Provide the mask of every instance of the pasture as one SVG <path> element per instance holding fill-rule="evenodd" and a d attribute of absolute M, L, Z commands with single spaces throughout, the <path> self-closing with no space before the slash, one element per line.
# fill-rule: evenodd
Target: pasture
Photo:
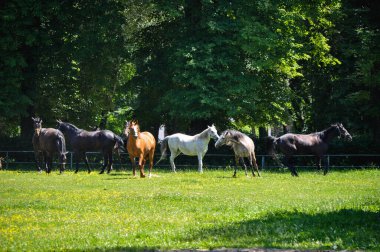
<path fill-rule="evenodd" d="M 376 169 L 333 171 L 326 176 L 316 172 L 300 171 L 300 177 L 293 177 L 287 172 L 262 172 L 262 178 L 246 178 L 243 171 L 239 170 L 236 178 L 232 178 L 232 169 L 211 171 L 206 169 L 204 174 L 199 174 L 195 168 L 190 171 L 180 171 L 175 173 L 153 170 L 154 177 L 150 179 L 134 178 L 130 172 L 120 171 L 105 175 L 80 171 L 77 175 L 69 171 L 60 176 L 55 169 L 50 175 L 34 172 L 0 171 L 0 251 L 22 251 L 71 250 L 75 251 L 102 250 L 141 250 L 168 249 L 257 248 L 349 250 L 363 250 L 380 251 L 380 170 Z"/>

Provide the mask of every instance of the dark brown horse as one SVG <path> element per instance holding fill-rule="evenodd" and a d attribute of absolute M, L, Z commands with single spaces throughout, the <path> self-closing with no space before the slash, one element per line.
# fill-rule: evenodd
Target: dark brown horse
<path fill-rule="evenodd" d="M 276 150 L 284 154 L 285 156 L 285 165 L 288 166 L 291 172 L 292 176 L 299 176 L 294 166 L 293 155 L 302 154 L 308 154 L 315 155 L 317 160 L 317 166 L 320 171 L 321 167 L 321 160 L 324 156 L 328 149 L 328 145 L 334 137 L 342 137 L 351 141 L 352 137 L 340 122 L 332 125 L 328 128 L 320 132 L 309 134 L 295 134 L 289 133 L 277 138 L 269 137 L 268 148 L 268 152 L 273 155 Z M 327 162 L 324 162 L 324 176 L 328 173 L 329 168 Z"/>
<path fill-rule="evenodd" d="M 67 154 L 66 149 L 65 139 L 61 131 L 53 128 L 42 128 L 42 120 L 39 118 L 31 118 L 34 122 L 34 134 L 32 140 L 35 156 L 35 162 L 38 170 L 41 171 L 41 166 L 40 168 L 39 161 L 42 153 L 44 161 L 45 168 L 47 173 L 51 173 L 53 155 L 58 152 L 59 156 L 59 160 L 61 165 L 60 170 L 60 174 L 65 170 L 66 154 Z"/>
<path fill-rule="evenodd" d="M 112 170 L 113 156 L 113 151 L 116 145 L 119 146 L 124 146 L 124 143 L 122 139 L 111 131 L 107 130 L 88 131 L 78 128 L 74 125 L 69 123 L 63 122 L 58 120 L 58 129 L 62 131 L 68 138 L 71 146 L 73 150 L 76 161 L 76 168 L 75 173 L 77 173 L 79 168 L 79 160 L 84 159 L 89 174 L 91 171 L 86 154 L 86 152 L 93 151 L 100 151 L 103 155 L 104 159 L 103 166 L 101 170 L 100 174 L 104 173 L 106 167 L 108 167 L 107 172 L 108 173 Z"/>
<path fill-rule="evenodd" d="M 138 162 L 140 170 L 140 177 L 145 178 L 144 167 L 147 159 L 149 158 L 149 176 L 150 178 L 153 166 L 153 161 L 156 144 L 156 140 L 152 134 L 148 132 L 140 132 L 140 128 L 137 120 L 133 120 L 130 122 L 126 122 L 126 126 L 124 132 L 124 133 L 128 140 L 126 147 L 128 151 L 132 165 L 133 173 L 135 177 L 136 169 L 135 158 L 139 158 Z"/>

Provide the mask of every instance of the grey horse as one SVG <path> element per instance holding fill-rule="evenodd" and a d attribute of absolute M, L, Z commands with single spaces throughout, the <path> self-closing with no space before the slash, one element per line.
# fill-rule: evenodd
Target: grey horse
<path fill-rule="evenodd" d="M 218 140 L 215 144 L 215 147 L 218 148 L 223 145 L 231 146 L 234 151 L 236 164 L 235 163 L 235 168 L 234 172 L 233 177 L 236 177 L 237 167 L 239 163 L 239 159 L 241 161 L 241 165 L 244 167 L 246 176 L 247 176 L 247 167 L 244 161 L 244 157 L 248 158 L 250 167 L 252 168 L 252 175 L 255 176 L 254 167 L 257 172 L 260 178 L 260 175 L 256 161 L 255 152 L 255 147 L 252 139 L 246 135 L 238 131 L 229 129 L 230 130 L 223 131 Z"/>

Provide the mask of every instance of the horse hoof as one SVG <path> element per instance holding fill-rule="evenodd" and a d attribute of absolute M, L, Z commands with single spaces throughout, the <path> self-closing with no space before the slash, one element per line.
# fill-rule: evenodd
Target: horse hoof
<path fill-rule="evenodd" d="M 146 177 L 143 173 L 142 175 L 141 173 L 140 178 L 145 178 Z"/>
<path fill-rule="evenodd" d="M 103 174 L 104 172 L 105 171 L 100 171 L 99 174 Z M 89 173 L 90 173 L 90 172 L 89 171 Z"/>

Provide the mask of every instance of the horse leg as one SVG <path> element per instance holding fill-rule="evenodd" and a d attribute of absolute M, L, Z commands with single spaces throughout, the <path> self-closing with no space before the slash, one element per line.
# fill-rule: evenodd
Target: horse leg
<path fill-rule="evenodd" d="M 237 169 L 239 164 L 239 158 L 236 154 L 235 156 L 235 164 L 233 177 L 236 178 Z"/>
<path fill-rule="evenodd" d="M 67 161 L 65 154 L 63 154 L 61 153 L 59 158 L 60 166 L 60 173 L 61 175 L 64 171 L 65 169 L 66 159 Z"/>
<path fill-rule="evenodd" d="M 326 175 L 328 173 L 329 169 L 329 165 L 327 161 L 327 157 L 325 156 L 323 156 L 324 170 L 324 175 Z"/>
<path fill-rule="evenodd" d="M 152 175 L 152 171 L 154 160 L 154 149 L 150 151 L 149 156 L 149 179 Z"/>
<path fill-rule="evenodd" d="M 83 153 L 84 157 L 84 159 L 86 166 L 88 170 L 88 173 L 91 173 L 91 169 L 89 165 L 88 159 L 86 153 Z"/>
<path fill-rule="evenodd" d="M 292 156 L 285 156 L 285 162 L 284 162 L 286 166 L 290 169 L 292 177 L 293 176 L 298 176 L 298 175 L 295 169 L 293 160 L 294 160 Z"/>
<path fill-rule="evenodd" d="M 290 167 L 292 172 L 292 176 L 294 176 L 298 177 L 298 174 L 295 167 L 295 158 L 293 157 L 292 156 L 290 160 L 289 164 L 290 162 Z"/>
<path fill-rule="evenodd" d="M 176 167 L 174 161 L 174 160 L 179 154 L 178 152 L 172 151 L 171 150 L 170 162 L 172 169 L 172 170 L 175 174 L 176 170 Z"/>
<path fill-rule="evenodd" d="M 52 170 L 53 164 L 53 156 L 50 156 L 49 154 L 48 162 L 49 170 L 49 174 Z"/>
<path fill-rule="evenodd" d="M 198 153 L 198 171 L 199 173 L 203 173 L 203 157 L 202 153 Z"/>
<path fill-rule="evenodd" d="M 37 170 L 41 173 L 42 170 L 40 164 L 41 156 L 39 151 L 34 151 L 35 159 L 35 163 Z"/>
<path fill-rule="evenodd" d="M 46 169 L 46 173 L 48 173 L 48 175 L 51 171 L 51 162 L 52 158 L 46 153 L 44 153 L 45 165 Z"/>
<path fill-rule="evenodd" d="M 43 154 L 43 162 L 44 168 L 46 173 L 48 173 L 48 161 L 47 156 L 45 152 L 43 152 L 42 156 Z"/>
<path fill-rule="evenodd" d="M 247 178 L 248 175 L 247 172 L 247 166 L 246 165 L 243 157 L 240 157 L 239 159 L 242 166 L 245 170 L 245 174 Z"/>
<path fill-rule="evenodd" d="M 134 158 L 131 154 L 130 156 L 130 160 L 132 165 L 132 170 L 134 178 L 136 175 L 136 163 Z"/>
<path fill-rule="evenodd" d="M 101 170 L 99 174 L 103 174 L 105 170 L 105 169 L 108 165 L 108 154 L 104 152 L 103 155 L 103 165 Z"/>
<path fill-rule="evenodd" d="M 141 178 L 145 178 L 144 168 L 145 162 L 144 156 L 142 153 L 139 158 L 139 164 L 140 172 L 140 176 Z"/>
<path fill-rule="evenodd" d="M 250 165 L 252 170 L 252 174 L 255 178 L 254 167 L 257 173 L 258 173 L 258 177 L 260 177 L 260 175 L 256 159 L 254 151 L 250 156 L 249 161 L 250 161 Z"/>
<path fill-rule="evenodd" d="M 111 150 L 108 155 L 109 160 L 108 165 L 107 175 L 108 174 L 109 174 L 112 169 L 113 169 L 112 164 L 113 166 L 113 157 L 112 150 Z"/>
<path fill-rule="evenodd" d="M 317 170 L 320 171 L 321 169 L 321 157 L 320 156 L 316 156 L 316 160 Z"/>
<path fill-rule="evenodd" d="M 121 157 L 120 150 L 118 147 L 115 151 L 116 156 L 117 155 L 120 167 L 121 170 L 122 168 L 122 162 Z"/>
<path fill-rule="evenodd" d="M 80 158 L 81 158 L 79 153 L 78 152 L 74 152 L 74 154 L 76 162 L 76 166 L 75 173 L 77 173 L 79 169 L 79 162 Z"/>

